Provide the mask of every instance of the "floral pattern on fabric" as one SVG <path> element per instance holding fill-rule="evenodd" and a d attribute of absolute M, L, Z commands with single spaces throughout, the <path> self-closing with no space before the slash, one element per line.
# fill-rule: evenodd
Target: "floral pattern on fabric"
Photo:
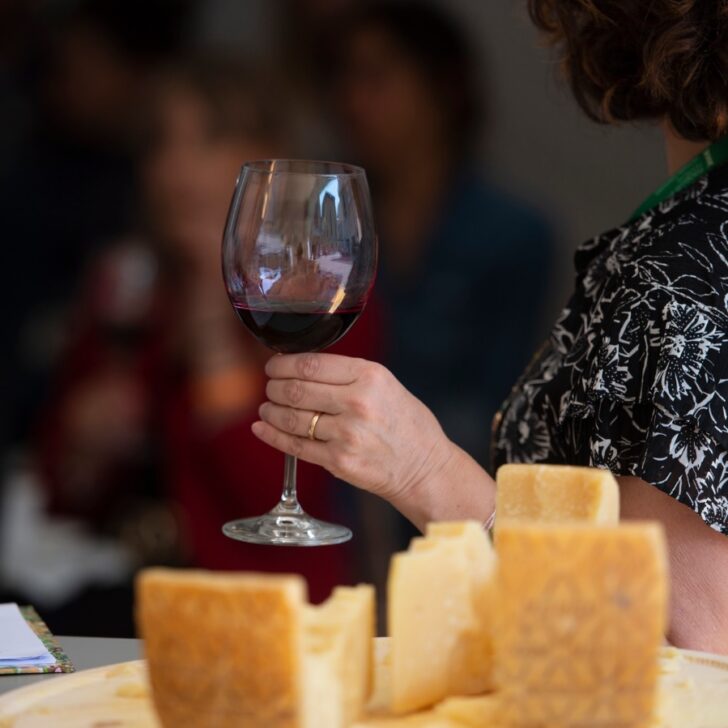
<path fill-rule="evenodd" d="M 638 476 L 695 510 L 714 529 L 728 535 L 728 165 L 714 169 L 687 189 L 629 223 L 585 243 L 576 253 L 576 290 L 545 343 L 514 388 L 500 413 L 493 440 L 494 468 L 506 462 L 564 463 L 607 468 L 616 475 Z"/>

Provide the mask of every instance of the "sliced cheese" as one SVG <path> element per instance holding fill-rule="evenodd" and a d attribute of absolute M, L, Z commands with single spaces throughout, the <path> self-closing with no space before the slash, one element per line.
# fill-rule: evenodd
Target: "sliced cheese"
<path fill-rule="evenodd" d="M 434 707 L 436 714 L 454 721 L 461 725 L 470 728 L 497 728 L 499 716 L 499 703 L 497 694 L 488 695 L 451 697 Z"/>
<path fill-rule="evenodd" d="M 616 480 L 608 471 L 593 468 L 552 465 L 509 464 L 501 467 L 497 472 L 496 519 L 496 530 L 500 523 L 510 520 L 534 520 L 544 522 L 558 522 L 579 521 L 597 524 L 617 524 L 619 520 L 619 489 Z"/>
<path fill-rule="evenodd" d="M 439 715 L 431 710 L 424 713 L 416 713 L 413 715 L 400 716 L 399 718 L 371 718 L 354 724 L 351 728 L 465 728 L 462 724 L 452 720 L 445 716 Z"/>
<path fill-rule="evenodd" d="M 351 728 L 467 728 L 467 724 L 463 724 L 448 717 L 439 714 L 432 710 L 405 716 L 395 717 L 376 717 L 355 723 Z M 487 726 L 481 726 L 481 728 L 487 728 Z"/>
<path fill-rule="evenodd" d="M 137 581 L 137 621 L 144 642 L 155 707 L 163 728 L 238 728 L 242 726 L 268 726 L 272 728 L 298 728 L 301 724 L 304 582 L 299 577 L 252 574 L 217 574 L 200 571 L 151 569 L 142 572 Z"/>
<path fill-rule="evenodd" d="M 656 707 L 660 648 L 666 624 L 667 576 L 664 533 L 658 524 L 632 523 L 628 525 L 595 527 L 582 524 L 533 524 L 512 522 L 500 525 L 498 537 L 499 566 L 495 634 L 496 663 L 495 674 L 504 725 L 526 727 L 552 725 L 567 728 L 596 725 L 614 728 L 640 728 L 651 725 Z"/>
<path fill-rule="evenodd" d="M 373 652 L 375 632 L 375 591 L 369 584 L 355 587 L 337 587 L 328 601 L 317 607 L 307 606 L 305 621 L 305 699 L 308 704 L 304 711 L 305 715 L 313 718 L 312 728 L 320 728 L 325 725 L 335 728 L 344 728 L 360 717 L 371 692 L 373 680 Z M 323 708 L 328 712 L 327 716 L 320 715 Z"/>
<path fill-rule="evenodd" d="M 490 618 L 495 559 L 489 540 L 479 524 L 472 522 L 459 524 L 437 524 L 430 527 L 426 538 L 414 539 L 408 552 L 397 554 L 392 558 L 388 589 L 388 618 L 391 641 L 391 710 L 399 714 L 433 705 L 449 695 L 482 691 L 490 684 L 492 657 Z"/>
<path fill-rule="evenodd" d="M 396 713 L 413 711 L 437 702 L 447 695 L 451 659 L 459 635 L 475 626 L 475 620 L 468 583 L 468 564 L 465 550 L 458 544 L 444 541 L 440 543 L 422 544 L 421 550 L 394 555 L 391 562 L 388 586 L 388 613 L 389 633 L 392 641 L 391 656 L 391 710 Z"/>
<path fill-rule="evenodd" d="M 496 695 L 485 695 L 483 696 L 451 697 L 436 705 L 432 709 L 403 716 L 374 716 L 355 724 L 353 728 L 501 728 L 502 724 L 498 723 L 498 704 Z"/>
<path fill-rule="evenodd" d="M 493 654 L 492 634 L 493 606 L 495 597 L 496 556 L 488 536 L 480 523 L 472 521 L 431 523 L 427 526 L 426 535 L 428 540 L 448 538 L 459 540 L 466 552 L 469 568 L 468 580 L 475 621 L 473 627 L 465 630 L 457 638 L 450 663 L 447 695 L 476 695 L 492 688 Z"/>

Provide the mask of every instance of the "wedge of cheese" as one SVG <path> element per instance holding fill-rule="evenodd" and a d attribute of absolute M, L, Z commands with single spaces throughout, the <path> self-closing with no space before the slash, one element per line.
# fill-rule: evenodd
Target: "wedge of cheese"
<path fill-rule="evenodd" d="M 329 599 L 320 606 L 310 606 L 306 608 L 304 640 L 305 664 L 304 686 L 305 714 L 317 718 L 311 727 L 329 725 L 337 728 L 346 728 L 361 716 L 372 689 L 374 664 L 375 610 L 375 591 L 371 585 L 360 585 L 356 587 L 337 587 Z M 329 712 L 328 718 L 320 714 L 324 709 Z"/>
<path fill-rule="evenodd" d="M 666 546 L 663 531 L 657 524 L 636 523 L 620 526 L 596 526 L 580 524 L 537 524 L 513 523 L 501 524 L 498 536 L 499 569 L 495 632 L 496 665 L 495 673 L 503 725 L 527 728 L 538 726 L 640 728 L 652 725 L 657 698 L 659 652 L 666 624 L 667 590 Z"/>
<path fill-rule="evenodd" d="M 152 569 L 142 572 L 137 581 L 137 620 L 147 658 L 155 708 L 163 728 L 234 728 L 260 726 L 275 728 L 299 728 L 302 724 L 303 608 L 306 594 L 305 583 L 299 577 L 246 574 L 217 574 L 200 571 Z"/>
<path fill-rule="evenodd" d="M 434 705 L 449 695 L 481 692 L 491 685 L 492 651 L 491 616 L 495 567 L 495 558 L 490 542 L 481 525 L 475 522 L 430 525 L 425 538 L 414 539 L 408 551 L 393 556 L 388 587 L 388 617 L 391 642 L 391 709 L 396 715 Z"/>
<path fill-rule="evenodd" d="M 305 583 L 299 577 L 252 574 L 216 574 L 199 571 L 152 569 L 142 572 L 137 583 L 137 620 L 145 645 L 155 707 L 164 728 L 259 728 L 346 728 L 361 714 L 373 681 L 374 587 L 339 588 L 322 606 L 312 607 L 306 603 Z"/>
<path fill-rule="evenodd" d="M 457 639 L 451 661 L 447 695 L 476 695 L 493 688 L 493 649 L 492 636 L 493 606 L 495 597 L 496 556 L 489 538 L 480 523 L 472 521 L 458 522 L 436 522 L 428 524 L 426 532 L 427 539 L 454 539 L 461 543 L 466 552 L 470 570 L 469 583 L 475 621 L 473 628 L 464 631 Z"/>
<path fill-rule="evenodd" d="M 616 480 L 608 471 L 591 468 L 554 465 L 539 465 L 509 464 L 501 467 L 497 472 L 496 519 L 496 532 L 500 523 L 512 520 L 533 520 L 543 522 L 560 522 L 577 521 L 595 524 L 617 524 L 619 520 L 619 489 Z"/>

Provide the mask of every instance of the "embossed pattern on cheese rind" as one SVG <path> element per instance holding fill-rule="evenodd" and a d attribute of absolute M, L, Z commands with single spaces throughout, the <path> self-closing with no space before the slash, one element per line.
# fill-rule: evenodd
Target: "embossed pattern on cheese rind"
<path fill-rule="evenodd" d="M 155 706 L 164 728 L 240 728 L 266 725 L 277 728 L 297 728 L 300 724 L 301 683 L 303 651 L 302 624 L 305 584 L 300 577 L 251 574 L 222 575 L 204 572 L 151 569 L 142 573 L 137 583 L 137 607 L 138 621 L 144 640 Z"/>
<path fill-rule="evenodd" d="M 653 524 L 636 524 L 614 527 L 512 523 L 501 527 L 498 538 L 499 563 L 495 636 L 496 664 L 495 679 L 499 690 L 503 723 L 520 728 L 540 728 L 557 725 L 561 728 L 640 728 L 652 725 L 657 696 L 659 650 L 666 625 L 667 581 L 664 536 L 660 527 Z"/>

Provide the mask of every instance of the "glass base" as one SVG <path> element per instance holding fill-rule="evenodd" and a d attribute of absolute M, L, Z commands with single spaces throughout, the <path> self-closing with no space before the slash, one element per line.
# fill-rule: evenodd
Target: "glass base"
<path fill-rule="evenodd" d="M 339 544 L 350 540 L 352 536 L 351 530 L 343 526 L 324 522 L 311 517 L 301 510 L 297 512 L 285 512 L 278 507 L 265 515 L 232 521 L 225 524 L 222 529 L 226 536 L 233 539 L 256 544 L 290 546 L 318 546 Z"/>

